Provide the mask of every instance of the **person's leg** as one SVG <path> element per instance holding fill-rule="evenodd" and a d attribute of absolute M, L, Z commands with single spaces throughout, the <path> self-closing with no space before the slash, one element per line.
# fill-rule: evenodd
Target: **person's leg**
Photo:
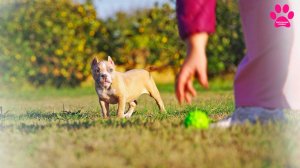
<path fill-rule="evenodd" d="M 287 82 L 287 77 L 292 75 L 290 66 L 290 62 L 296 62 L 290 60 L 294 56 L 293 52 L 294 33 L 296 24 L 294 24 L 289 28 L 278 28 L 274 27 L 274 21 L 270 17 L 269 13 L 274 10 L 278 3 L 283 4 L 288 3 L 293 11 L 296 6 L 282 0 L 274 1 L 262 1 L 240 0 L 239 5 L 244 36 L 247 52 L 238 67 L 234 83 L 235 105 L 237 107 L 231 117 L 214 124 L 213 126 L 227 127 L 236 124 L 243 124 L 246 122 L 254 123 L 258 122 L 265 123 L 271 121 L 275 121 L 284 119 L 284 114 L 282 108 L 286 109 L 291 108 L 291 100 L 296 98 L 298 87 L 289 87 L 293 94 L 289 95 L 284 91 L 286 86 L 291 82 Z"/>

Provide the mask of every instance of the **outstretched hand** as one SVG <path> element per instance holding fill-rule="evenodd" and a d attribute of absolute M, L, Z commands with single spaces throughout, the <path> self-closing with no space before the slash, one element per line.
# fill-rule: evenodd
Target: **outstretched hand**
<path fill-rule="evenodd" d="M 208 37 L 207 33 L 201 33 L 190 36 L 187 42 L 188 44 L 188 49 L 187 56 L 181 69 L 177 77 L 176 84 L 176 95 L 178 100 L 180 104 L 186 101 L 187 103 L 191 103 L 192 97 L 196 96 L 196 92 L 193 86 L 193 78 L 196 77 L 198 81 L 203 87 L 208 88 L 207 67 L 207 60 L 205 52 L 205 49 Z"/>

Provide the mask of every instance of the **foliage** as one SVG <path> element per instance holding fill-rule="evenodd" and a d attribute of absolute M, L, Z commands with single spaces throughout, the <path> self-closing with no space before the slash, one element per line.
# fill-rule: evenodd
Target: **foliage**
<path fill-rule="evenodd" d="M 18 0 L 13 3 L 1 3 L 0 28 L 0 73 L 1 79 L 9 83 L 19 83 L 28 81 L 36 86 L 48 84 L 58 87 L 65 86 L 78 86 L 90 76 L 90 61 L 94 55 L 103 60 L 107 55 L 111 55 L 118 65 L 127 69 L 144 68 L 154 64 L 160 71 L 170 67 L 176 74 L 185 56 L 186 47 L 178 35 L 175 11 L 169 4 L 157 5 L 149 9 L 145 9 L 128 14 L 119 13 L 113 18 L 102 20 L 96 17 L 96 12 L 90 0 L 80 5 L 70 0 Z M 211 37 L 207 48 L 209 75 L 214 76 L 231 71 L 237 65 L 244 53 L 244 46 L 236 1 L 219 0 L 217 7 L 217 25 L 216 32 Z"/>
<path fill-rule="evenodd" d="M 232 0 L 219 0 L 217 4 L 216 15 L 217 13 L 217 22 L 216 31 L 209 39 L 207 48 L 208 64 L 209 74 L 214 76 L 215 75 L 219 75 L 225 72 L 232 72 L 238 64 L 244 55 L 245 49 L 242 30 L 237 2 L 238 1 Z"/>
<path fill-rule="evenodd" d="M 96 13 L 92 4 L 75 4 L 69 0 L 45 0 L 39 1 L 23 0 L 11 5 L 7 5 L 8 9 L 2 13 L 5 14 L 1 17 L 0 34 L 1 40 L 5 40 L 0 49 L 1 60 L 0 61 L 2 74 L 6 80 L 10 80 L 10 82 L 14 82 L 17 77 L 23 76 L 28 80 L 35 85 L 42 85 L 47 83 L 59 87 L 63 85 L 67 85 L 74 86 L 86 79 L 89 75 L 89 61 L 91 57 L 96 51 L 96 46 L 99 42 L 99 37 L 95 38 L 95 34 L 102 26 L 101 22 L 96 19 Z"/>
<path fill-rule="evenodd" d="M 118 64 L 124 65 L 128 69 L 135 67 L 146 67 L 150 65 L 154 65 L 164 68 L 168 66 L 174 69 L 178 68 L 184 56 L 185 48 L 183 41 L 179 40 L 177 29 L 175 10 L 166 4 L 161 7 L 157 5 L 153 8 L 141 11 L 137 11 L 134 15 L 128 15 L 124 13 L 118 13 L 116 17 L 108 20 L 106 24 L 110 33 L 110 41 L 113 41 L 105 52 L 114 56 Z"/>

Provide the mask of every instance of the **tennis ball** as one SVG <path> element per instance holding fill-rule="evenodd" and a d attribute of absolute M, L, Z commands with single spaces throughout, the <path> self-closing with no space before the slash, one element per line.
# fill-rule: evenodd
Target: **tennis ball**
<path fill-rule="evenodd" d="M 186 117 L 184 121 L 184 123 L 185 127 L 190 128 L 205 129 L 209 127 L 210 121 L 210 120 L 206 114 L 206 113 L 199 110 L 197 110 L 193 111 L 189 112 L 189 113 Z"/>

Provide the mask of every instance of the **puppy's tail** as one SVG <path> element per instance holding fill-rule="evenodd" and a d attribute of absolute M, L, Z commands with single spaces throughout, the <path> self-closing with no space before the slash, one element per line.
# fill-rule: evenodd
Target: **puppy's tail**
<path fill-rule="evenodd" d="M 162 70 L 166 68 L 166 66 L 149 66 L 143 69 L 147 70 L 149 72 L 153 72 L 158 71 L 159 72 L 164 71 Z"/>
<path fill-rule="evenodd" d="M 151 73 L 152 72 L 161 72 L 169 65 L 155 66 L 151 65 L 153 66 L 148 66 L 145 68 L 144 69 L 149 72 L 149 77 L 152 78 Z"/>

